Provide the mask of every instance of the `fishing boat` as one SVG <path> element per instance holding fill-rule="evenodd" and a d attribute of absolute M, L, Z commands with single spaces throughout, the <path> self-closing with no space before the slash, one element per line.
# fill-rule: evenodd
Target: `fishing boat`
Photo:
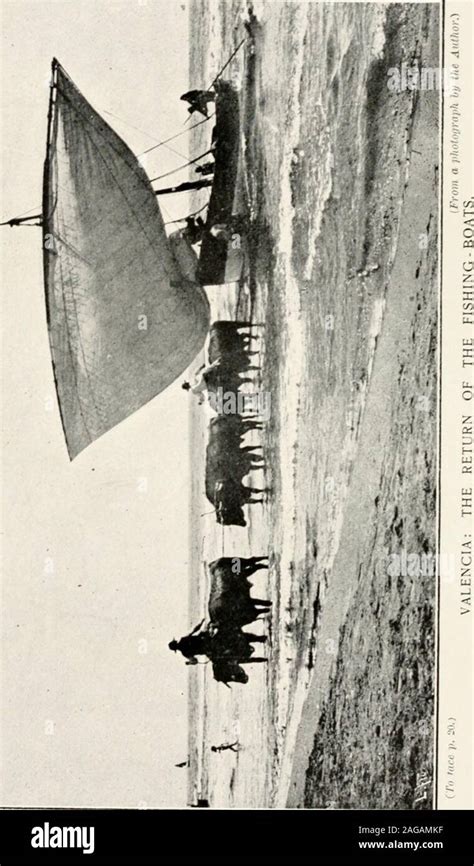
<path fill-rule="evenodd" d="M 247 195 L 241 138 L 240 106 L 238 92 L 231 82 L 218 79 L 214 84 L 216 94 L 215 103 L 215 125 L 213 133 L 214 171 L 213 180 L 199 180 L 157 190 L 156 195 L 165 195 L 201 189 L 208 185 L 211 189 L 210 196 L 202 238 L 200 254 L 196 262 L 196 278 L 201 285 L 218 285 L 237 281 L 245 275 L 247 262 L 246 237 L 242 229 L 247 213 Z M 185 242 L 185 232 L 178 230 L 174 235 L 175 241 L 180 235 Z"/>
<path fill-rule="evenodd" d="M 244 273 L 246 260 L 245 243 L 245 236 L 240 229 L 241 218 L 245 217 L 246 211 L 245 178 L 240 141 L 240 115 L 238 94 L 232 84 L 226 81 L 217 81 L 216 86 L 216 123 L 215 134 L 216 144 L 214 177 L 200 253 L 197 277 L 202 284 L 222 284 L 239 280 Z M 213 232 L 216 226 L 223 226 L 221 233 L 216 236 Z"/>
<path fill-rule="evenodd" d="M 210 323 L 210 308 L 204 286 L 238 278 L 243 268 L 243 253 L 235 250 L 235 238 L 214 237 L 213 227 L 229 221 L 238 205 L 240 146 L 238 94 L 230 82 L 216 82 L 216 114 L 214 138 L 215 170 L 213 180 L 203 179 L 163 190 L 155 190 L 142 165 L 127 145 L 88 102 L 59 62 L 53 59 L 49 107 L 46 156 L 44 170 L 42 214 L 8 221 L 10 225 L 35 222 L 42 226 L 45 298 L 51 355 L 60 413 L 69 456 L 73 460 L 82 450 L 167 388 L 192 362 L 204 346 Z M 210 201 L 203 231 L 200 259 L 181 229 L 168 236 L 159 205 L 159 196 L 179 191 L 199 189 L 210 186 Z"/>

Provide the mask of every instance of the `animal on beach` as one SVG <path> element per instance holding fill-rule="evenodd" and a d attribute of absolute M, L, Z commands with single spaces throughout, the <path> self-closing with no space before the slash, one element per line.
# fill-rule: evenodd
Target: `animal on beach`
<path fill-rule="evenodd" d="M 169 645 L 170 649 L 181 652 L 186 659 L 186 663 L 194 665 L 198 663 L 198 656 L 203 656 L 211 662 L 215 679 L 228 685 L 230 681 L 244 683 L 248 681 L 248 675 L 241 665 L 245 664 L 266 662 L 266 657 L 255 656 L 254 643 L 266 643 L 267 636 L 244 631 L 243 626 L 253 622 L 268 612 L 271 606 L 271 600 L 252 597 L 250 593 L 252 584 L 249 578 L 257 570 L 268 567 L 265 557 L 234 558 L 222 557 L 209 564 L 210 586 L 208 605 L 209 619 L 207 623 L 203 620 L 187 635 L 178 640 L 171 641 Z"/>

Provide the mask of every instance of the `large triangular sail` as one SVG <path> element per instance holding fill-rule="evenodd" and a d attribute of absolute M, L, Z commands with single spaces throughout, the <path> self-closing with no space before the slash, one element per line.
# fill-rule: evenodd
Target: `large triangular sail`
<path fill-rule="evenodd" d="M 49 334 L 59 405 L 69 454 L 72 459 L 85 447 L 157 395 L 180 375 L 202 348 L 209 326 L 209 306 L 204 290 L 183 275 L 168 240 L 154 191 L 146 174 L 129 148 L 84 98 L 60 65 L 54 60 L 49 114 L 47 152 L 44 172 L 43 219 L 44 272 Z"/>

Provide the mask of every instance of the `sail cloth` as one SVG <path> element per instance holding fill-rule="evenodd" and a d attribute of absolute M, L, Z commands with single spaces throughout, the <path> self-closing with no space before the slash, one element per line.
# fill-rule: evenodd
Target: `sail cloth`
<path fill-rule="evenodd" d="M 204 290 L 182 273 L 168 241 L 159 207 L 148 177 L 129 148 L 89 104 L 57 61 L 53 61 L 53 71 L 43 192 L 43 240 L 46 301 L 50 344 L 61 416 L 69 454 L 72 459 L 89 444 L 130 415 L 172 383 L 193 360 L 203 346 L 209 327 L 210 308 Z"/>

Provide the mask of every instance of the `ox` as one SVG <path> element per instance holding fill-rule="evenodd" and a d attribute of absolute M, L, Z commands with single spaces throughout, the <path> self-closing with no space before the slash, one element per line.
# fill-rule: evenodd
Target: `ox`
<path fill-rule="evenodd" d="M 250 355 L 256 353 L 251 352 L 251 341 L 259 336 L 251 332 L 252 323 L 237 321 L 218 321 L 211 324 L 208 348 L 208 357 L 211 364 L 217 357 L 224 361 L 228 358 L 244 356 L 246 359 Z"/>
<path fill-rule="evenodd" d="M 242 631 L 242 626 L 254 621 L 262 614 L 267 613 L 271 605 L 269 600 L 254 598 L 250 595 L 252 584 L 249 578 L 255 571 L 267 567 L 267 557 L 234 558 L 222 557 L 209 564 L 210 579 L 210 590 L 208 603 L 209 623 L 203 628 L 204 621 L 194 628 L 192 632 L 178 641 L 174 640 L 169 645 L 171 650 L 179 650 L 187 660 L 186 664 L 197 664 L 199 655 L 204 656 L 212 663 L 214 678 L 221 682 L 248 682 L 248 676 L 241 665 L 267 661 L 264 657 L 255 657 L 253 643 L 263 643 L 268 639 L 264 636 Z"/>
<path fill-rule="evenodd" d="M 248 578 L 259 569 L 268 567 L 264 561 L 265 557 L 237 558 L 222 557 L 208 564 L 211 577 L 208 607 L 209 618 L 214 625 L 223 627 L 231 625 L 239 628 L 244 625 L 253 622 L 261 614 L 267 612 L 271 605 L 270 601 L 251 597 L 250 592 L 252 585 Z"/>
<path fill-rule="evenodd" d="M 248 487 L 232 477 L 222 478 L 213 482 L 206 478 L 206 496 L 215 507 L 217 523 L 224 525 L 247 526 L 243 510 L 244 505 L 264 502 L 263 495 L 257 498 L 256 494 L 264 494 L 264 490 L 260 488 Z"/>
<path fill-rule="evenodd" d="M 225 525 L 233 525 L 246 526 L 242 505 L 263 501 L 263 499 L 255 499 L 253 495 L 264 493 L 262 489 L 244 486 L 242 480 L 251 470 L 263 467 L 263 456 L 255 451 L 262 446 L 241 446 L 241 441 L 247 430 L 258 429 L 258 423 L 249 419 L 244 419 L 238 415 L 223 415 L 212 419 L 209 429 L 209 438 L 206 451 L 205 486 L 207 499 L 214 505 L 218 522 Z"/>

